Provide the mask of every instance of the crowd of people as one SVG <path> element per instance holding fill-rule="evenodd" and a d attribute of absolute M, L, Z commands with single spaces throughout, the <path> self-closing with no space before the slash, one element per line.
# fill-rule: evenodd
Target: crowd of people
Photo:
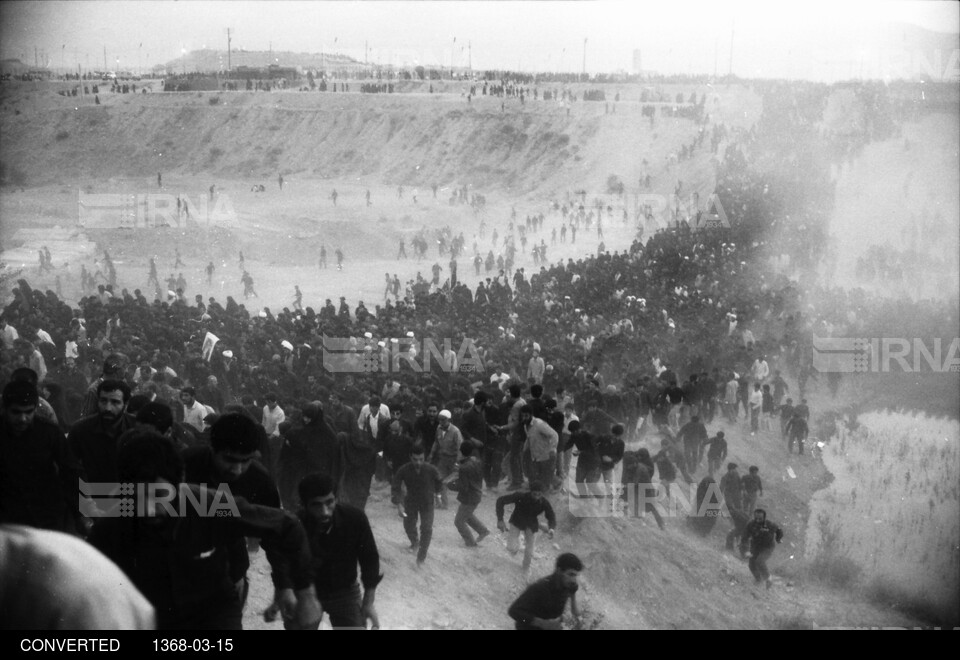
<path fill-rule="evenodd" d="M 153 605 L 160 627 L 238 627 L 246 595 L 247 537 L 261 538 L 274 571 L 275 607 L 290 628 L 318 626 L 321 608 L 336 627 L 378 626 L 374 598 L 381 576 L 376 543 L 366 516 L 372 488 L 387 487 L 419 567 L 428 559 L 436 510 L 450 507 L 449 492 L 457 492 L 454 524 L 467 547 L 477 547 L 491 531 L 475 512 L 485 493 L 496 495 L 497 528 L 508 535 L 508 548 L 529 570 L 540 531 L 552 537 L 558 522 L 551 500 L 560 490 L 616 502 L 617 483 L 668 490 L 678 475 L 697 490 L 705 499 L 727 455 L 727 433 L 781 435 L 785 452 L 804 451 L 811 413 L 805 399 L 812 334 L 871 333 L 895 317 L 920 327 L 942 317 L 942 306 L 826 288 L 797 275 L 824 256 L 824 214 L 803 195 L 828 189 L 822 161 L 788 179 L 760 176 L 751 167 L 774 154 L 784 162 L 810 156 L 782 143 L 782 132 L 809 128 L 807 110 L 821 99 L 793 95 L 786 113 L 772 100 L 752 131 L 731 131 L 720 178 L 719 195 L 732 225 L 697 229 L 692 217 L 680 218 L 627 250 L 551 265 L 544 256 L 536 273 L 503 265 L 473 290 L 455 278 L 433 281 L 375 307 L 303 307 L 300 291 L 294 309 L 251 311 L 233 299 L 149 299 L 109 282 L 75 306 L 20 279 L 0 318 L 4 420 L 0 521 L 82 535 L 120 566 Z M 73 485 L 79 476 L 89 482 L 166 484 L 193 494 L 225 483 L 243 499 L 234 524 L 215 529 L 209 519 L 189 519 L 190 544 L 215 537 L 225 552 L 199 567 L 175 566 L 172 580 L 140 562 L 157 530 L 130 519 L 83 516 Z M 742 478 L 732 462 L 717 486 L 734 523 L 726 544 L 751 553 L 750 569 L 758 582 L 771 583 L 765 561 L 783 533 L 756 504 L 764 489 L 755 468 Z M 565 604 L 583 564 L 576 557 L 560 555 L 554 576 L 533 591 L 560 590 Z M 538 616 L 528 605 L 537 593 L 519 599 L 510 612 L 519 627 L 554 627 L 560 615 Z M 584 205 L 557 203 L 546 211 L 565 226 L 591 228 Z M 465 242 L 448 229 L 436 239 L 456 256 Z M 519 236 L 534 233 L 543 216 L 516 223 Z M 330 337 L 344 339 L 337 361 L 326 350 Z M 662 529 L 666 524 L 654 506 L 646 508 Z M 786 257 L 791 268 L 770 263 L 770 256 Z"/>

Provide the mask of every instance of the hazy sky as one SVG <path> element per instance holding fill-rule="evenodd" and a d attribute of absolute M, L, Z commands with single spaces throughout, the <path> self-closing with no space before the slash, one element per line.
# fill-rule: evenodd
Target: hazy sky
<path fill-rule="evenodd" d="M 52 68 L 103 68 L 105 46 L 109 67 L 133 71 L 178 58 L 183 50 L 226 47 L 226 28 L 231 27 L 234 49 L 342 52 L 362 60 L 367 42 L 369 62 L 458 66 L 553 71 L 581 71 L 586 37 L 586 69 L 591 72 L 635 69 L 635 50 L 640 49 L 642 69 L 673 73 L 725 73 L 730 63 L 731 34 L 733 30 L 733 72 L 742 76 L 765 76 L 829 80 L 882 73 L 894 66 L 916 68 L 939 57 L 942 71 L 957 69 L 957 34 L 960 30 L 960 2 L 886 2 L 847 0 L 792 2 L 687 2 L 675 0 L 645 3 L 614 0 L 591 2 L 288 2 L 179 0 L 167 1 L 0 2 L 0 56 L 33 64 L 35 47 Z M 939 53 L 919 55 L 887 26 L 898 21 L 955 35 L 952 46 Z"/>

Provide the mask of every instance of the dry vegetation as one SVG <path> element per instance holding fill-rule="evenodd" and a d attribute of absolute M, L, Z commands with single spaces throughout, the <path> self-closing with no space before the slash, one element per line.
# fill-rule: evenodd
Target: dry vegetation
<path fill-rule="evenodd" d="M 842 428 L 823 452 L 824 462 L 836 478 L 830 487 L 816 495 L 810 517 L 818 522 L 808 527 L 807 552 L 813 572 L 839 586 L 847 587 L 859 583 L 885 602 L 912 609 L 945 624 L 957 625 L 960 588 L 960 503 L 960 425 L 956 421 L 876 411 L 859 417 L 860 426 L 854 432 Z"/>

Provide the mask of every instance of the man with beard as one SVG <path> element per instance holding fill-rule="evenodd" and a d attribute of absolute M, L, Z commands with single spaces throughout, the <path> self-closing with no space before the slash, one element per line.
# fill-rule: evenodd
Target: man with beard
<path fill-rule="evenodd" d="M 383 456 L 387 471 L 388 480 L 392 480 L 393 474 L 409 460 L 409 454 L 414 442 L 402 425 L 402 420 L 394 419 L 389 425 L 389 432 L 384 441 Z"/>
<path fill-rule="evenodd" d="M 771 586 L 771 579 L 766 564 L 776 545 L 782 542 L 783 530 L 774 523 L 766 520 L 766 512 L 762 509 L 755 509 L 754 518 L 746 526 L 741 537 L 740 546 L 741 555 L 748 546 L 750 555 L 749 568 L 755 579 L 756 583 L 765 582 L 768 590 Z"/>
<path fill-rule="evenodd" d="M 301 480 L 309 474 L 322 473 L 328 475 L 338 483 L 341 469 L 341 449 L 334 431 L 325 420 L 323 410 L 319 402 L 315 401 L 304 406 L 301 417 L 302 425 L 289 431 L 285 436 L 279 459 L 279 478 L 282 500 L 286 509 L 292 509 L 296 504 L 296 489 Z"/>
<path fill-rule="evenodd" d="M 77 508 L 77 479 L 80 467 L 58 427 L 35 417 L 39 393 L 34 385 L 23 381 L 12 381 L 4 387 L 2 396 L 3 416 L 0 437 L 0 523 L 17 524 L 71 533 L 76 530 Z"/>
<path fill-rule="evenodd" d="M 306 531 L 311 551 L 314 585 L 323 610 L 329 615 L 333 629 L 363 629 L 369 621 L 372 629 L 379 629 L 378 615 L 374 607 L 376 589 L 383 576 L 380 571 L 378 549 L 367 517 L 362 510 L 338 502 L 334 487 L 335 482 L 328 474 L 319 473 L 306 476 L 298 485 L 299 498 L 303 506 L 298 515 Z M 286 618 L 283 625 L 287 629 L 300 629 L 292 619 Z M 357 582 L 358 565 L 363 589 L 362 597 Z"/>
<path fill-rule="evenodd" d="M 421 445 L 428 456 L 431 451 L 437 435 L 437 429 L 439 425 L 439 406 L 434 403 L 430 403 L 427 407 L 424 414 L 418 417 L 415 424 L 414 440 Z"/>
<path fill-rule="evenodd" d="M 331 392 L 329 396 L 329 406 L 328 417 L 331 428 L 337 433 L 343 432 L 349 436 L 353 436 L 357 434 L 357 412 L 352 408 L 344 404 L 342 396 L 336 392 Z M 334 478 L 337 475 L 330 473 Z"/>
<path fill-rule="evenodd" d="M 75 456 L 79 459 L 82 466 L 82 477 L 89 482 L 118 482 L 117 463 L 118 439 L 123 433 L 135 426 L 135 418 L 124 411 L 132 393 L 129 387 L 124 381 L 109 379 L 101 381 L 97 389 L 99 413 L 82 419 L 75 424 L 68 435 L 68 442 Z"/>
<path fill-rule="evenodd" d="M 392 490 L 392 501 L 397 507 L 398 513 L 403 522 L 404 529 L 411 543 L 410 550 L 417 553 L 417 566 L 421 567 L 426 558 L 432 537 L 435 504 L 440 498 L 440 493 L 443 486 L 440 474 L 436 467 L 426 463 L 423 447 L 415 444 L 410 453 L 410 461 L 400 468 L 393 477 Z M 417 529 L 418 517 L 420 521 L 419 536 Z"/>
<path fill-rule="evenodd" d="M 235 413 L 221 416 L 211 429 L 210 445 L 186 449 L 182 455 L 186 483 L 197 484 L 213 490 L 226 483 L 233 496 L 243 498 L 251 504 L 280 508 L 280 500 L 276 484 L 263 465 L 256 459 L 260 437 L 256 423 L 247 416 Z M 240 597 L 237 604 L 241 612 L 246 599 L 249 584 L 246 575 L 249 564 L 247 546 L 241 539 L 230 546 L 230 576 L 236 586 Z M 271 547 L 264 547 L 269 558 L 273 555 Z"/>
<path fill-rule="evenodd" d="M 99 409 L 100 396 L 99 395 L 99 387 L 102 382 L 106 380 L 122 380 L 124 374 L 123 361 L 119 355 L 111 354 L 105 359 L 102 371 L 102 375 L 87 389 L 80 411 L 80 417 L 88 417 L 97 413 Z"/>
<path fill-rule="evenodd" d="M 530 585 L 514 602 L 508 610 L 508 614 L 515 622 L 516 630 L 561 630 L 562 617 L 568 600 L 571 604 L 571 611 L 576 625 L 580 623 L 580 615 L 576 601 L 576 593 L 578 589 L 578 577 L 583 568 L 581 560 L 573 553 L 565 553 L 557 557 L 554 573 Z"/>

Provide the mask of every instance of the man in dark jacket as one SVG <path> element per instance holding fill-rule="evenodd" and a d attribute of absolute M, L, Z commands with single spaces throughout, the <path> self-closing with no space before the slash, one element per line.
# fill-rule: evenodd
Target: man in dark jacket
<path fill-rule="evenodd" d="M 36 387 L 28 382 L 14 382 L 5 385 L 2 396 L 3 418 L 0 422 L 0 524 L 17 524 L 70 533 L 76 533 L 79 464 L 58 427 L 35 416 L 39 396 Z"/>
<path fill-rule="evenodd" d="M 708 438 L 708 434 L 705 426 L 701 423 L 698 415 L 694 415 L 689 422 L 681 428 L 678 437 L 683 443 L 688 472 L 692 475 L 697 470 L 700 458 L 701 445 L 706 442 Z"/>
<path fill-rule="evenodd" d="M 118 457 L 119 480 L 136 484 L 137 493 L 145 493 L 145 499 L 137 502 L 135 507 L 145 515 L 97 519 L 90 537 L 91 544 L 116 563 L 156 609 L 158 629 L 240 630 L 243 620 L 237 603 L 241 597 L 231 576 L 231 548 L 247 537 L 259 537 L 276 548 L 278 560 L 272 566 L 277 601 L 286 615 L 296 617 L 300 625 L 309 625 L 321 616 L 310 572 L 309 548 L 302 526 L 293 515 L 274 508 L 249 504 L 242 498 L 224 497 L 198 485 L 180 483 L 184 465 L 171 442 L 154 431 L 136 429 L 125 434 L 121 441 Z M 215 515 L 198 511 L 194 502 L 216 507 Z"/>
<path fill-rule="evenodd" d="M 436 440 L 437 430 L 439 423 L 439 406 L 435 403 L 429 403 L 426 408 L 424 414 L 418 417 L 415 423 L 415 433 L 414 438 L 417 443 L 422 445 L 427 456 L 429 455 Z"/>
<path fill-rule="evenodd" d="M 74 454 L 79 460 L 82 466 L 82 476 L 87 482 L 106 483 L 118 483 L 117 464 L 118 439 L 126 431 L 133 428 L 136 422 L 134 417 L 126 413 L 126 406 L 131 396 L 130 388 L 125 382 L 118 380 L 102 380 L 97 389 L 99 400 L 99 411 L 93 415 L 82 419 L 75 424 L 68 435 L 68 442 Z"/>
<path fill-rule="evenodd" d="M 515 622 L 516 630 L 562 630 L 561 621 L 568 599 L 571 604 L 571 611 L 576 626 L 580 624 L 580 614 L 576 603 L 577 581 L 580 573 L 583 569 L 583 564 L 575 554 L 565 553 L 557 557 L 554 573 L 531 584 L 514 602 L 508 610 L 508 614 Z"/>
<path fill-rule="evenodd" d="M 498 486 L 501 475 L 501 466 L 504 454 L 503 445 L 498 428 L 491 420 L 491 416 L 495 414 L 496 410 L 492 405 L 488 394 L 482 391 L 475 393 L 473 401 L 474 405 L 463 415 L 460 430 L 465 440 L 469 440 L 479 446 L 481 453 L 479 457 L 484 478 L 487 488 L 494 489 Z"/>
<path fill-rule="evenodd" d="M 624 427 L 620 424 L 614 424 L 610 430 L 610 434 L 601 436 L 597 444 L 597 449 L 600 460 L 600 465 L 602 476 L 607 488 L 607 495 L 612 497 L 614 470 L 623 458 L 625 447 L 623 439 Z"/>
<path fill-rule="evenodd" d="M 463 538 L 467 547 L 476 547 L 483 539 L 489 535 L 489 531 L 475 515 L 475 510 L 482 500 L 483 478 L 480 462 L 474 457 L 475 450 L 473 445 L 465 442 L 461 447 L 460 452 L 463 457 L 458 464 L 458 492 L 457 499 L 459 504 L 454 523 L 456 528 Z M 471 529 L 479 535 L 474 539 Z"/>
<path fill-rule="evenodd" d="M 280 509 L 281 503 L 276 483 L 262 464 L 256 459 L 260 437 L 257 424 L 247 416 L 237 413 L 232 413 L 220 417 L 211 429 L 211 445 L 185 449 L 182 453 L 185 482 L 213 489 L 226 485 L 233 496 L 243 498 L 250 504 Z M 241 539 L 230 546 L 230 574 L 241 597 L 238 604 L 241 613 L 245 603 L 249 585 L 246 575 L 249 565 L 248 544 Z M 268 541 L 264 549 L 272 563 L 278 557 Z"/>
<path fill-rule="evenodd" d="M 549 539 L 553 538 L 556 525 L 556 518 L 551 505 L 544 495 L 544 485 L 535 481 L 530 483 L 528 492 L 521 491 L 502 496 L 496 500 L 497 527 L 500 531 L 508 533 L 507 549 L 514 556 L 519 550 L 519 539 L 521 532 L 525 539 L 523 569 L 525 573 L 529 571 L 534 551 L 536 534 L 540 530 L 539 515 L 545 514 L 547 521 Z M 504 521 L 505 506 L 510 504 L 514 506 L 509 522 L 509 532 Z"/>
<path fill-rule="evenodd" d="M 410 550 L 417 552 L 417 566 L 421 567 L 426 558 L 431 540 L 435 506 L 440 496 L 442 485 L 440 474 L 436 467 L 426 463 L 423 446 L 415 445 L 410 454 L 410 460 L 395 473 L 392 484 L 392 501 L 397 507 L 398 513 L 403 522 L 404 529 L 411 543 Z M 416 532 L 418 517 L 420 521 L 420 533 Z M 405 487 L 406 495 L 402 494 Z"/>
<path fill-rule="evenodd" d="M 388 433 L 384 441 L 383 455 L 388 479 L 392 481 L 392 477 L 409 459 L 409 455 L 414 443 L 413 439 L 407 434 L 401 420 L 393 419 L 390 424 Z"/>
<path fill-rule="evenodd" d="M 808 423 L 799 411 L 795 411 L 793 416 L 787 424 L 785 429 L 788 439 L 788 453 L 792 453 L 794 443 L 798 443 L 798 455 L 804 454 L 804 444 L 809 432 Z"/>
<path fill-rule="evenodd" d="M 723 460 L 727 457 L 728 449 L 724 431 L 718 431 L 715 437 L 708 440 L 700 449 L 707 448 L 708 470 L 708 476 L 713 476 L 714 472 L 718 471 Z"/>
<path fill-rule="evenodd" d="M 720 488 L 729 512 L 736 509 L 743 511 L 742 502 L 742 484 L 741 477 L 737 471 L 738 465 L 730 462 L 727 466 L 727 471 L 722 477 L 720 481 Z"/>
<path fill-rule="evenodd" d="M 782 541 L 783 533 L 782 529 L 774 523 L 766 520 L 766 512 L 762 509 L 755 509 L 753 520 L 748 523 L 741 538 L 740 545 L 741 554 L 749 546 L 750 555 L 749 568 L 754 577 L 757 584 L 765 580 L 768 590 L 772 584 L 766 564 L 776 545 Z"/>
<path fill-rule="evenodd" d="M 298 484 L 299 497 L 303 505 L 299 515 L 307 535 L 311 551 L 314 585 L 324 612 L 329 615 L 333 629 L 363 629 L 369 621 L 372 629 L 379 628 L 378 616 L 374 606 L 376 587 L 382 579 L 376 542 L 366 515 L 362 510 L 338 502 L 334 491 L 335 481 L 327 474 L 310 474 Z M 285 629 L 296 629 L 295 621 L 285 620 Z M 362 597 L 357 582 L 358 565 L 363 592 Z"/>
<path fill-rule="evenodd" d="M 570 432 L 570 437 L 565 446 L 564 451 L 574 448 L 578 451 L 575 475 L 575 481 L 579 493 L 581 497 L 588 495 L 588 487 L 584 484 L 596 484 L 600 479 L 600 459 L 594 438 L 591 434 L 584 430 L 578 420 L 569 421 L 568 428 Z"/>
<path fill-rule="evenodd" d="M 112 354 L 105 359 L 102 371 L 102 375 L 93 383 L 89 387 L 86 392 L 80 411 L 81 418 L 95 415 L 99 410 L 99 387 L 102 382 L 106 380 L 122 380 L 124 373 L 124 367 L 122 358 L 118 355 Z"/>

